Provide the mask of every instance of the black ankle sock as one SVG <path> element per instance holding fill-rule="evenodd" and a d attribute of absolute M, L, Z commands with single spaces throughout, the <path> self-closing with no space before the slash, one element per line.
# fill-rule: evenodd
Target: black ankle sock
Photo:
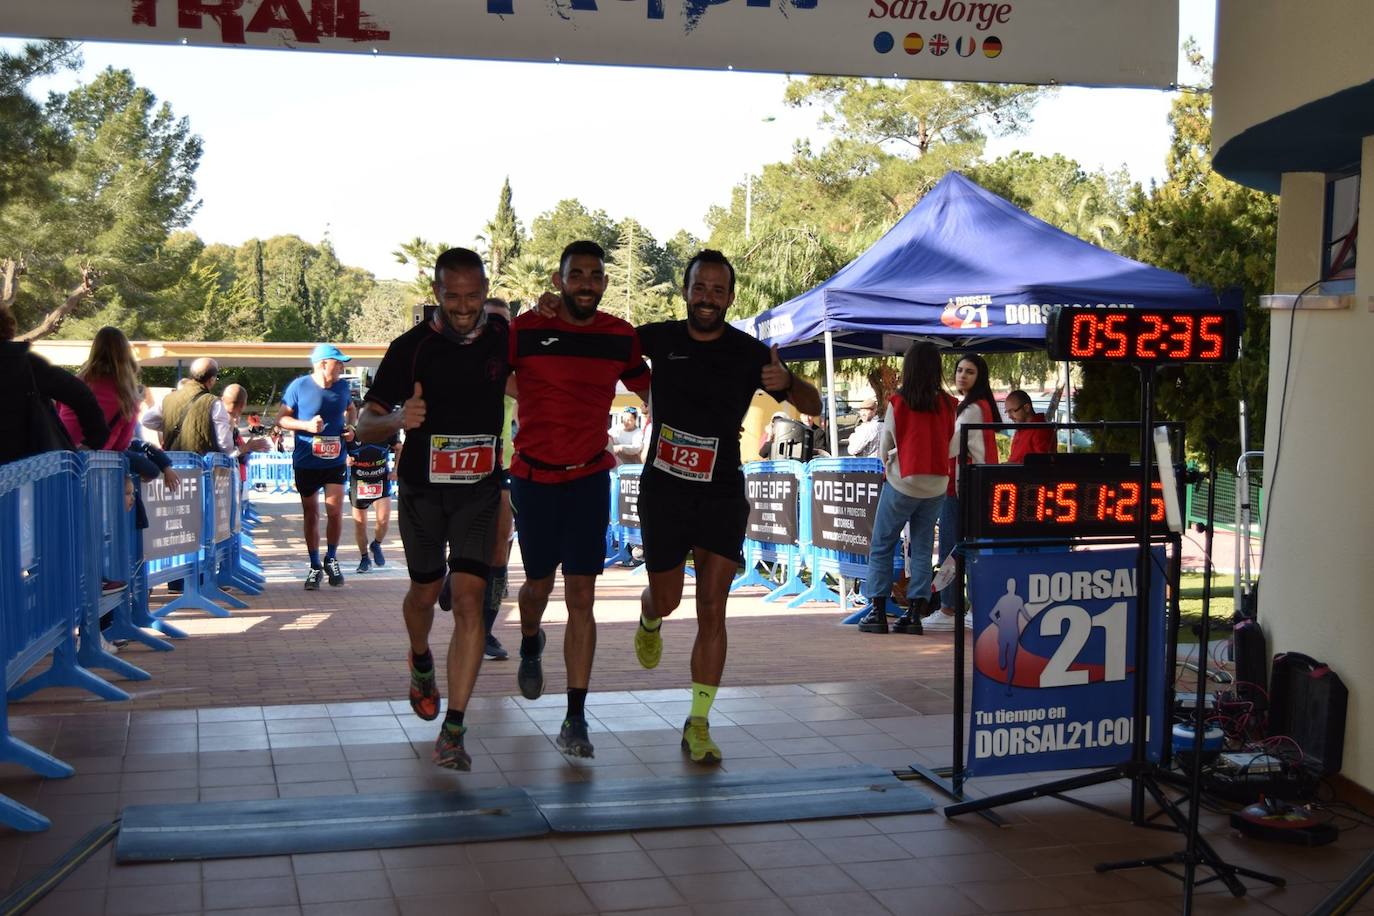
<path fill-rule="evenodd" d="M 569 688 L 567 692 L 568 702 L 567 719 L 585 719 L 585 702 L 588 692 L 587 688 Z"/>
<path fill-rule="evenodd" d="M 540 642 L 538 634 L 531 636 L 522 636 L 521 641 L 521 655 L 532 658 L 539 654 L 540 648 L 539 644 Z"/>
<path fill-rule="evenodd" d="M 445 715 L 444 727 L 451 730 L 462 730 L 464 723 L 464 711 L 450 708 Z"/>
<path fill-rule="evenodd" d="M 422 673 L 427 673 L 433 670 L 433 659 L 431 651 L 427 651 L 422 655 L 417 655 L 412 652 L 412 665 L 417 672 Z"/>

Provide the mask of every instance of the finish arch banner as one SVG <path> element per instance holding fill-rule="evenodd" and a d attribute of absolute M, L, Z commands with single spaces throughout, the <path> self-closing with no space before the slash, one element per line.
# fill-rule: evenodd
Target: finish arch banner
<path fill-rule="evenodd" d="M 229 47 L 253 47 L 443 57 L 1021 83 L 1167 87 L 1175 82 L 1178 40 L 1178 0 L 694 0 L 45 0 L 41 3 L 12 0 L 0 9 L 0 34 Z"/>
<path fill-rule="evenodd" d="M 1130 760 L 1136 671 L 1136 548 L 1104 550 L 1046 552 L 970 552 L 967 565 L 973 616 L 973 676 L 966 775 L 985 776 L 1110 766 Z M 1165 718 L 1165 552 L 1154 547 L 1148 616 L 1150 661 L 1147 672 L 1149 699 L 1147 757 L 1157 760 L 1161 751 Z"/>

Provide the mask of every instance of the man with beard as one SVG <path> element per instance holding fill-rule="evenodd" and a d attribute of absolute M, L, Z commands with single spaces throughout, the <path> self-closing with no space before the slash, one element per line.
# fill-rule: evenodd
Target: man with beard
<path fill-rule="evenodd" d="M 445 661 L 450 704 L 435 745 L 433 761 L 441 767 L 469 771 L 472 759 L 464 747 L 464 714 L 482 661 L 484 638 L 482 608 L 501 498 L 501 449 L 510 329 L 505 304 L 487 301 L 488 284 L 480 257 L 468 249 L 450 249 L 437 258 L 432 289 L 439 305 L 431 321 L 421 323 L 391 342 L 368 392 L 357 432 L 363 442 L 384 443 L 405 428 L 408 438 L 399 460 L 399 527 L 411 582 L 402 606 L 409 641 L 410 705 L 419 718 L 433 721 L 439 714 L 440 696 L 429 641 L 436 600 L 448 571 L 455 627 Z"/>
<path fill-rule="evenodd" d="M 593 757 L 584 710 L 596 642 L 593 611 L 595 582 L 603 567 L 605 530 L 609 514 L 609 470 L 617 463 L 607 448 L 606 421 L 619 381 L 635 392 L 646 392 L 651 381 L 632 325 L 597 309 L 607 285 L 603 248 L 591 241 L 576 241 L 565 247 L 552 280 L 562 299 L 546 294 L 540 308 L 521 315 L 512 326 L 510 360 L 519 392 L 519 423 L 511 469 L 511 496 L 519 523 L 518 535 L 526 580 L 518 595 L 522 637 L 517 682 L 524 697 L 535 700 L 543 693 L 542 653 L 546 637 L 540 625 L 554 582 L 554 574 L 561 564 L 568 620 L 563 649 L 567 675 L 567 711 L 556 744 L 569 757 Z"/>
<path fill-rule="evenodd" d="M 720 763 L 721 752 L 709 736 L 708 716 L 724 669 L 727 647 L 725 616 L 729 586 L 740 563 L 748 515 L 739 444 L 741 423 L 758 388 L 780 401 L 787 400 L 803 413 L 819 413 L 822 407 L 818 390 L 783 366 L 775 350 L 724 322 L 734 298 L 735 270 L 721 252 L 707 249 L 687 263 L 682 294 L 687 304 L 687 320 L 657 322 L 638 328 L 643 353 L 652 362 L 652 402 L 656 422 L 641 478 L 639 505 L 648 582 L 641 596 L 642 613 L 634 642 L 638 660 L 644 668 L 656 668 L 662 655 L 661 624 L 681 603 L 687 553 L 694 556 L 697 632 L 691 659 L 691 710 L 683 729 L 682 746 L 696 763 Z"/>

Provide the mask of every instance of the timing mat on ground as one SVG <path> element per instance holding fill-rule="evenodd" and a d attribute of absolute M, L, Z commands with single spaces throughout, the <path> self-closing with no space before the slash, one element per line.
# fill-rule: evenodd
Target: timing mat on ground
<path fill-rule="evenodd" d="M 128 807 L 123 811 L 115 857 L 122 862 L 191 860 L 478 842 L 539 836 L 551 832 L 606 832 L 925 812 L 935 808 L 932 798 L 877 766 L 819 770 L 759 770 L 654 780 L 593 781 L 526 788 L 507 787 L 378 795 L 358 795 Z"/>
<path fill-rule="evenodd" d="M 759 770 L 651 780 L 594 781 L 527 788 L 535 804 L 555 832 L 606 832 L 921 812 L 935 808 L 932 798 L 895 777 L 891 771 L 873 766 L 807 770 Z"/>

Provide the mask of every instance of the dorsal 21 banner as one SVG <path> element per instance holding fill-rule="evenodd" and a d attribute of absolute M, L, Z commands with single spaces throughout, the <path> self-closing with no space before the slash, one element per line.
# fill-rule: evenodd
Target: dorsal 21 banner
<path fill-rule="evenodd" d="M 973 678 L 966 776 L 984 776 L 1112 766 L 1130 760 L 1136 676 L 1137 604 L 1136 548 L 1085 551 L 1047 550 L 1019 553 L 1006 550 L 971 552 L 967 565 L 973 616 Z M 1149 659 L 1146 675 L 1149 694 L 1147 757 L 1157 760 L 1163 743 L 1166 621 L 1163 549 L 1154 547 L 1147 619 Z"/>

